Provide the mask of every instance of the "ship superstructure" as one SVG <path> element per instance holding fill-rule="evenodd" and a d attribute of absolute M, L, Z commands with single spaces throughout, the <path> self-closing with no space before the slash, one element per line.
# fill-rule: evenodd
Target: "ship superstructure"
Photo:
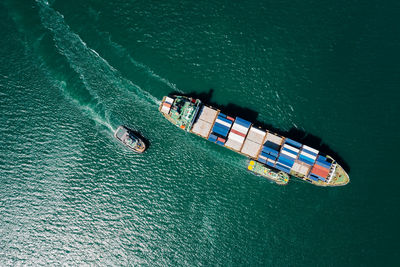
<path fill-rule="evenodd" d="M 349 178 L 347 174 L 343 169 L 332 157 L 323 154 L 313 148 L 267 130 L 257 127 L 250 122 L 238 117 L 235 118 L 223 113 L 218 109 L 203 104 L 200 100 L 184 96 L 165 96 L 161 104 L 159 110 L 169 121 L 183 130 L 195 134 L 212 142 L 241 154 L 251 159 L 248 166 L 248 170 L 254 173 L 265 177 L 279 184 L 287 184 L 290 176 L 294 176 L 318 186 L 335 186 L 344 185 L 349 182 Z"/>

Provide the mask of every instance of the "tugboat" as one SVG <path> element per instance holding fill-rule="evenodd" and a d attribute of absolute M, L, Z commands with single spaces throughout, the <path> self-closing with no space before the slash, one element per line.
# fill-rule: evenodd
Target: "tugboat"
<path fill-rule="evenodd" d="M 135 135 L 133 131 L 122 125 L 117 128 L 117 129 L 114 134 L 114 137 L 123 144 L 135 152 L 139 153 L 143 153 L 146 149 L 147 148 L 145 142 L 136 135 Z"/>

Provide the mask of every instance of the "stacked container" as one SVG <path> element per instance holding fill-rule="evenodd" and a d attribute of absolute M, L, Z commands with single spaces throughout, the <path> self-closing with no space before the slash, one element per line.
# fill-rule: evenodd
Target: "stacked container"
<path fill-rule="evenodd" d="M 326 181 L 326 180 L 329 175 L 330 170 L 332 163 L 327 160 L 327 158 L 321 155 L 319 155 L 312 169 L 309 177 L 313 180 L 317 180 Z"/>
<path fill-rule="evenodd" d="M 241 151 L 244 154 L 249 156 L 256 159 L 261 148 L 266 135 L 266 131 L 256 128 L 252 126 L 249 131 L 246 138 L 242 148 Z"/>
<path fill-rule="evenodd" d="M 271 167 L 275 167 L 276 160 L 278 156 L 281 145 L 283 138 L 269 132 L 266 137 L 265 142 L 258 157 L 258 161 L 265 163 Z"/>
<path fill-rule="evenodd" d="M 169 97 L 166 97 L 164 102 L 163 103 L 161 108 L 161 112 L 165 114 L 168 114 L 174 101 L 174 99 Z"/>
<path fill-rule="evenodd" d="M 204 138 L 208 138 L 213 124 L 217 116 L 218 111 L 209 107 L 205 106 L 202 106 L 202 107 L 199 114 L 200 114 L 198 118 L 193 125 L 193 126 L 191 131 L 196 134 Z"/>
<path fill-rule="evenodd" d="M 212 129 L 212 133 L 209 135 L 208 140 L 209 140 L 216 143 L 220 145 L 224 145 L 226 141 L 226 138 L 228 134 L 233 122 L 233 118 L 229 117 L 222 113 L 219 113 L 214 125 Z"/>
<path fill-rule="evenodd" d="M 228 136 L 228 140 L 225 145 L 226 146 L 234 150 L 239 151 L 241 150 L 243 143 L 251 125 L 251 123 L 245 120 L 238 117 L 237 116 L 230 132 Z"/>
<path fill-rule="evenodd" d="M 299 160 L 310 165 L 313 165 L 316 159 L 319 152 L 318 150 L 312 148 L 305 145 L 303 145 L 299 156 Z"/>
<path fill-rule="evenodd" d="M 280 154 L 277 161 L 275 166 L 276 168 L 285 172 L 290 173 L 290 171 L 294 164 L 297 158 L 301 148 L 302 144 L 288 138 L 286 138 Z"/>

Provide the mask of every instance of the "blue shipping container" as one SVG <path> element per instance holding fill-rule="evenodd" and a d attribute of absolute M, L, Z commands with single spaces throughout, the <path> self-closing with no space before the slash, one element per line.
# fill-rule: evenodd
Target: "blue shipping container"
<path fill-rule="evenodd" d="M 211 133 L 208 139 L 210 141 L 215 142 L 217 140 L 217 136 L 216 136 L 212 134 Z"/>
<path fill-rule="evenodd" d="M 314 160 L 312 160 L 312 159 L 305 156 L 301 154 L 300 154 L 298 159 L 301 161 L 302 161 L 310 165 L 313 165 L 314 164 Z"/>
<path fill-rule="evenodd" d="M 326 163 L 327 159 L 327 158 L 321 155 L 319 155 L 317 159 L 317 161 L 321 161 L 324 162 L 325 161 Z"/>
<path fill-rule="evenodd" d="M 268 165 L 272 167 L 274 167 L 274 164 L 273 163 L 268 161 L 267 164 Z"/>
<path fill-rule="evenodd" d="M 276 156 L 268 154 L 264 152 L 261 152 L 261 155 L 267 158 L 274 160 L 276 160 Z"/>
<path fill-rule="evenodd" d="M 239 117 L 236 117 L 235 122 L 247 128 L 250 127 L 251 123 Z"/>
<path fill-rule="evenodd" d="M 223 147 L 224 143 L 220 141 L 216 141 L 216 142 L 218 145 L 222 145 Z"/>
<path fill-rule="evenodd" d="M 287 138 L 285 139 L 285 143 L 287 143 L 294 146 L 295 147 L 299 148 L 303 145 L 302 144 L 291 139 Z"/>
<path fill-rule="evenodd" d="M 226 118 L 226 115 L 222 113 L 220 113 L 219 112 L 218 117 Z"/>
<path fill-rule="evenodd" d="M 275 166 L 275 168 L 276 168 L 287 173 L 291 172 L 290 171 L 290 169 L 284 166 L 279 164 L 278 162 Z"/>
<path fill-rule="evenodd" d="M 288 166 L 291 167 L 293 166 L 294 162 L 293 160 L 290 160 L 280 156 L 278 159 L 278 162 Z"/>
<path fill-rule="evenodd" d="M 317 156 L 317 153 L 315 153 L 303 148 L 302 151 L 303 151 L 311 155 Z"/>
<path fill-rule="evenodd" d="M 315 181 L 318 181 L 318 178 L 311 175 L 310 174 L 309 178 Z"/>
<path fill-rule="evenodd" d="M 221 117 L 217 118 L 224 122 L 229 123 L 231 125 L 232 125 L 232 121 L 225 118 L 219 118 Z"/>
<path fill-rule="evenodd" d="M 324 162 L 318 162 L 317 160 L 316 164 L 317 164 L 328 169 L 330 169 L 331 165 L 330 163 Z"/>
<path fill-rule="evenodd" d="M 226 127 L 222 127 L 219 125 L 214 125 L 213 130 L 211 130 L 215 133 L 224 137 L 226 137 L 229 131 L 230 130 Z"/>
<path fill-rule="evenodd" d="M 281 153 L 279 156 L 279 158 L 284 158 L 288 160 L 292 161 L 296 160 L 293 158 L 288 156 Z"/>
<path fill-rule="evenodd" d="M 259 161 L 263 163 L 266 163 L 266 160 L 264 159 L 259 157 L 258 160 Z"/>
<path fill-rule="evenodd" d="M 284 150 L 295 155 L 299 154 L 297 153 L 296 152 L 285 147 L 283 147 L 283 151 Z"/>
<path fill-rule="evenodd" d="M 262 150 L 263 152 L 271 154 L 276 156 L 278 155 L 278 151 L 275 150 L 269 147 L 264 146 Z"/>

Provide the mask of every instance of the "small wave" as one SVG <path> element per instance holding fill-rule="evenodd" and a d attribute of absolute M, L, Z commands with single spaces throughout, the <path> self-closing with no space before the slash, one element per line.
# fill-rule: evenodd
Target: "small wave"
<path fill-rule="evenodd" d="M 176 87 L 176 84 L 172 83 L 167 79 L 162 77 L 156 73 L 148 66 L 134 59 L 133 58 L 127 50 L 126 48 L 125 48 L 121 45 L 111 40 L 111 36 L 109 34 L 108 39 L 108 41 L 112 47 L 116 48 L 124 54 L 124 57 L 128 58 L 131 63 L 135 66 L 143 70 L 151 77 L 152 77 L 166 85 L 172 89 L 177 92 L 184 93 L 184 92 Z"/>

